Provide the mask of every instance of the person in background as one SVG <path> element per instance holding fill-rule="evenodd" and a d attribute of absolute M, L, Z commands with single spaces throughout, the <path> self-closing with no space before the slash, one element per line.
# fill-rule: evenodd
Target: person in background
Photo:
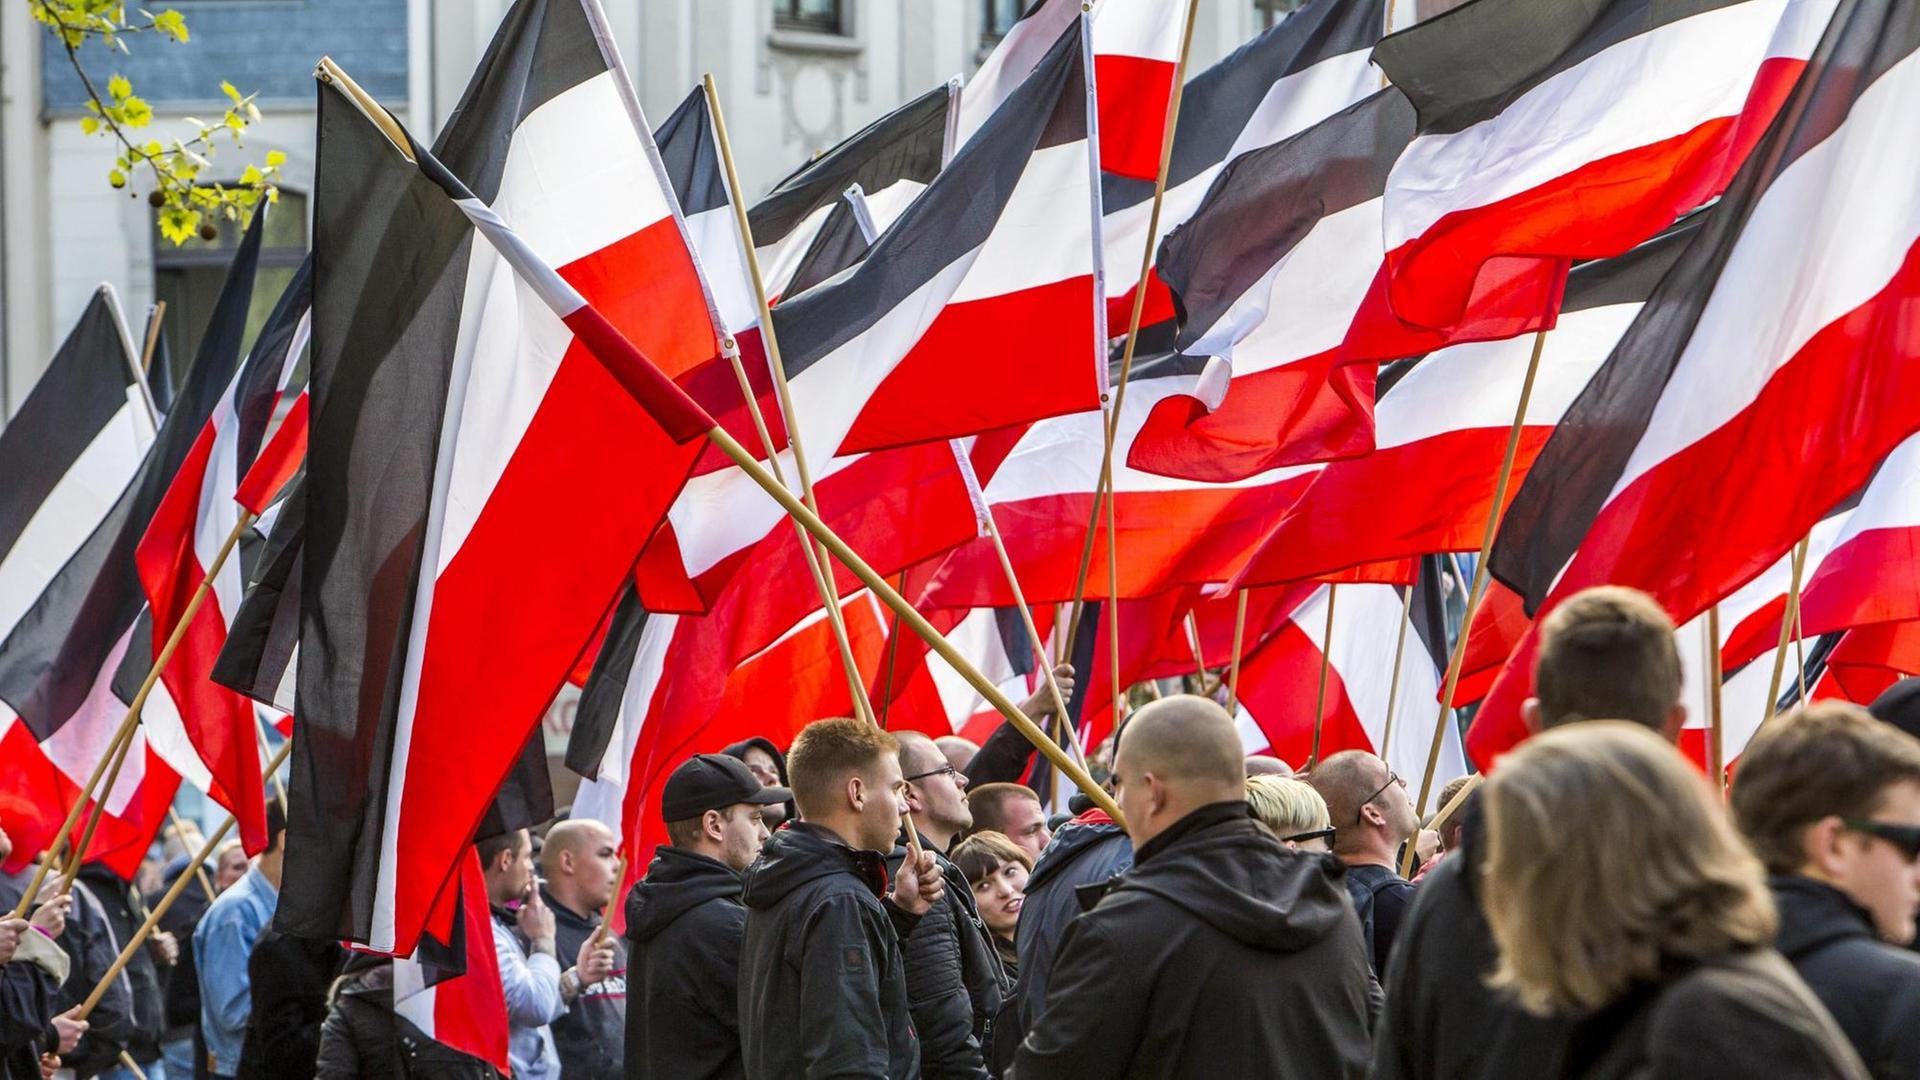
<path fill-rule="evenodd" d="M 359 953 L 351 954 L 329 995 L 328 1012 L 322 1026 L 315 1072 L 316 1080 L 499 1080 L 500 1073 L 491 1065 L 430 1038 L 410 1021 L 394 1012 L 392 959 Z"/>
<path fill-rule="evenodd" d="M 969 740 L 957 735 L 947 735 L 936 738 L 934 742 L 951 765 L 959 772 L 966 772 L 970 766 L 973 759 L 980 749 L 978 745 Z"/>
<path fill-rule="evenodd" d="M 1497 1080 L 1519 1075 L 1558 1075 L 1564 1068 L 1569 1026 L 1566 1018 L 1534 1016 L 1485 986 L 1496 952 L 1481 900 L 1486 848 L 1481 831 L 1483 787 L 1461 812 L 1458 844 L 1420 884 L 1416 902 L 1397 938 L 1394 961 L 1383 974 L 1387 1004 L 1377 1033 L 1374 1076 L 1380 1079 Z M 1609 718 L 1634 722 L 1672 741 L 1683 726 L 1682 671 L 1671 620 L 1649 596 L 1634 590 L 1609 586 L 1584 590 L 1567 599 L 1543 618 L 1535 674 L 1536 696 L 1523 704 L 1522 714 L 1534 731 L 1592 719 Z"/>
<path fill-rule="evenodd" d="M 610 1080 L 623 1075 L 622 1049 L 626 1026 L 627 956 L 617 937 L 601 931 L 601 912 L 613 899 L 620 870 L 617 836 L 601 822 L 588 819 L 571 819 L 556 823 L 547 831 L 541 853 L 542 897 L 556 919 L 556 944 L 559 955 L 579 958 L 574 978 L 563 977 L 562 993 L 569 1006 L 567 1013 L 552 1022 L 552 1032 L 564 1075 L 572 1080 Z"/>
<path fill-rule="evenodd" d="M 883 856 L 893 848 L 907 803 L 895 736 L 855 719 L 833 718 L 810 723 L 793 741 L 788 766 L 800 820 L 773 834 L 745 875 L 742 898 L 748 910 L 742 945 L 738 1001 L 744 1071 L 749 1080 L 787 1080 L 808 1076 L 881 1076 L 907 1079 L 920 1075 L 919 1046 L 910 1014 L 901 957 L 903 941 L 945 890 L 931 852 L 905 861 L 890 882 Z"/>
<path fill-rule="evenodd" d="M 1771 946 L 1777 922 L 1760 863 L 1742 841 L 1710 784 L 1674 747 L 1640 725 L 1597 720 L 1543 733 L 1506 756 L 1486 787 L 1486 912 L 1498 952 L 1489 984 L 1534 1014 L 1569 1017 L 1572 1025 L 1566 1056 L 1585 1077 L 1714 1078 L 1773 1076 L 1859 1080 L 1869 1075 L 1843 1033 L 1789 964 Z"/>
<path fill-rule="evenodd" d="M 729 1080 L 743 1076 L 738 1009 L 741 945 L 748 911 L 741 902 L 742 873 L 757 857 L 770 834 L 760 808 L 787 802 L 793 794 L 784 787 L 764 787 L 742 762 L 725 755 L 702 753 L 677 766 L 664 785 L 660 807 L 670 843 L 657 848 L 645 875 L 628 894 L 625 912 L 632 959 L 629 967 L 625 1073 L 634 1080 L 670 1076 L 699 1080 Z"/>
<path fill-rule="evenodd" d="M 207 874 L 197 873 L 188 856 L 180 856 L 163 869 L 161 888 L 144 896 L 149 911 L 184 872 L 190 879 L 173 904 L 163 913 L 157 929 L 171 935 L 177 945 L 175 964 L 160 969 L 164 1025 L 161 1031 L 161 1051 L 165 1074 L 172 1080 L 193 1080 L 197 1064 L 204 1069 L 205 1049 L 199 1026 L 200 1008 L 199 980 L 193 942 L 194 933 L 213 898 L 208 895 L 202 881 L 210 881 L 211 865 L 203 867 Z"/>
<path fill-rule="evenodd" d="M 933 855 L 935 865 L 945 880 L 945 891 L 905 939 L 903 956 L 910 1011 L 920 1042 L 921 1072 L 927 1078 L 987 1076 L 989 1025 L 1000 1009 L 1010 985 L 963 874 L 942 855 L 973 823 L 967 796 L 967 776 L 954 769 L 930 738 L 918 732 L 897 732 L 898 756 L 919 846 Z M 892 870 L 911 856 L 908 838 L 903 831 L 888 860 Z"/>
<path fill-rule="evenodd" d="M 1010 979 L 1017 976 L 1018 957 L 1014 942 L 1017 925 L 1033 863 L 1031 855 L 1005 835 L 991 830 L 974 832 L 956 846 L 952 855 L 952 864 L 965 877 L 982 921 L 991 935 L 993 944 Z"/>
<path fill-rule="evenodd" d="M 1275 774 L 1262 774 L 1247 777 L 1246 796 L 1252 816 L 1288 848 L 1316 853 L 1328 853 L 1337 831 L 1331 826 L 1327 804 L 1318 791 L 1306 782 Z"/>
<path fill-rule="evenodd" d="M 976 786 L 1005 782 L 1017 782 L 1027 775 L 1036 752 L 1032 744 L 1009 722 L 1002 722 L 985 740 L 964 771 Z M 1047 719 L 1055 715 L 1055 698 L 1043 679 L 1034 692 L 1018 706 L 1020 711 L 1047 730 L 1055 732 L 1056 739 L 1064 745 L 1067 735 Z M 1066 700 L 1071 701 L 1076 683 L 1073 666 L 1064 663 L 1054 668 L 1055 680 Z"/>
<path fill-rule="evenodd" d="M 160 929 L 149 935 L 145 947 L 135 952 L 124 969 L 130 996 L 132 1027 L 126 1051 L 149 1080 L 158 1080 L 166 1074 L 161 1058 L 160 1037 L 166 1026 L 161 972 L 170 969 L 178 961 L 178 943 L 172 934 Z M 99 906 L 115 943 L 128 942 L 146 918 L 147 908 L 134 887 L 103 863 L 93 861 L 82 866 L 78 876 Z M 112 1080 L 134 1080 L 134 1072 L 116 1059 L 116 1063 L 101 1073 Z"/>
<path fill-rule="evenodd" d="M 8 1080 L 39 1080 L 61 1064 L 59 1055 L 71 1051 L 88 1028 L 88 1022 L 58 1015 L 60 986 L 71 974 L 71 960 L 61 945 L 72 897 L 56 895 L 35 907 L 30 919 L 11 918 L 10 911 L 18 896 L 10 888 L 2 898 L 9 904 L 9 916 L 0 920 L 0 1053 L 0 1073 Z M 0 842 L 10 852 L 11 841 L 0 831 Z"/>
<path fill-rule="evenodd" d="M 201 1032 L 205 1043 L 208 1075 L 220 1077 L 237 1076 L 252 1003 L 248 960 L 276 907 L 284 860 L 285 814 L 278 800 L 267 801 L 268 845 L 251 867 L 212 902 L 193 933 L 193 940 L 201 1006 Z"/>
<path fill-rule="evenodd" d="M 536 888 L 530 835 L 524 828 L 479 840 L 476 845 L 492 911 L 492 930 L 508 1020 L 510 1062 L 513 1075 L 521 1080 L 551 1080 L 562 1072 L 550 1025 L 568 1009 L 562 991 L 562 972 L 557 953 L 555 916 Z M 508 906 L 517 901 L 521 902 L 516 914 Z"/>
<path fill-rule="evenodd" d="M 222 845 L 217 852 L 212 878 L 216 894 L 224 892 L 246 875 L 250 866 L 250 861 L 238 840 L 232 840 Z"/>
<path fill-rule="evenodd" d="M 1038 794 L 1025 785 L 1007 782 L 998 782 L 969 787 L 967 801 L 973 823 L 972 832 L 996 831 L 1028 853 L 1030 865 L 1045 849 L 1053 837 Z"/>
<path fill-rule="evenodd" d="M 1051 842 L 1036 861 L 1029 879 L 1015 940 L 1019 958 L 1013 1015 L 1003 1018 L 998 1026 L 1012 1030 L 1016 1041 L 1047 1007 L 1050 977 L 1057 949 L 1071 922 L 1083 912 L 1077 889 L 1104 882 L 1132 867 L 1134 852 L 1131 838 L 1106 812 L 1095 807 L 1081 813 L 1056 831 Z"/>
<path fill-rule="evenodd" d="M 1022 1079 L 1290 1075 L 1355 1079 L 1364 1074 L 1369 1050 L 1369 974 L 1364 944 L 1334 857 L 1289 852 L 1248 814 L 1240 737 L 1224 708 L 1204 698 L 1181 694 L 1152 702 L 1136 712 L 1121 733 L 1115 761 L 1115 793 L 1137 855 L 1132 870 L 1110 883 L 1095 905 L 1069 927 L 1056 960 L 1046 1009 L 1027 1031 L 1008 1076 Z"/>
<path fill-rule="evenodd" d="M 328 1013 L 328 992 L 346 958 L 346 951 L 334 941 L 296 938 L 281 934 L 271 921 L 255 944 L 247 966 L 252 1000 L 237 1075 L 244 1080 L 303 1080 L 314 1076 L 324 1020 Z"/>
<path fill-rule="evenodd" d="M 1769 883 L 1781 922 L 1775 944 L 1838 1022 L 1875 1077 L 1920 1077 L 1920 957 L 1906 948 L 1915 938 L 1915 913 L 1920 904 L 1920 741 L 1846 703 L 1820 702 L 1765 723 L 1742 754 L 1731 799 L 1735 819 L 1771 875 Z"/>
<path fill-rule="evenodd" d="M 789 788 L 786 759 L 769 739 L 756 736 L 725 747 L 721 753 L 743 761 L 764 787 Z M 793 820 L 795 812 L 794 804 L 790 801 L 785 803 L 763 805 L 761 812 L 770 830 L 776 829 L 784 822 Z"/>
<path fill-rule="evenodd" d="M 1413 886 L 1396 869 L 1401 845 L 1413 840 L 1419 825 L 1404 782 L 1378 755 L 1351 749 L 1322 760 L 1307 780 L 1326 802 L 1333 829 L 1332 852 L 1348 866 L 1346 886 L 1362 926 L 1375 974 L 1386 972 L 1401 922 L 1412 901 Z"/>
<path fill-rule="evenodd" d="M 1245 760 L 1246 775 L 1250 778 L 1266 775 L 1285 777 L 1294 777 L 1294 769 L 1284 761 L 1271 755 L 1250 755 Z"/>

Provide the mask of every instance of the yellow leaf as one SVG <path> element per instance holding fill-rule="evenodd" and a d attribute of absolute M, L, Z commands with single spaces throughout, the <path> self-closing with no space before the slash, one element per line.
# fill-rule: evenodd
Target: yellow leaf
<path fill-rule="evenodd" d="M 131 93 L 130 81 L 122 75 L 116 74 L 110 77 L 108 84 L 108 95 L 117 102 L 127 99 Z"/>
<path fill-rule="evenodd" d="M 161 214 L 159 224 L 163 236 L 177 246 L 183 244 L 196 235 L 201 218 L 199 211 L 176 208 L 170 208 Z"/>
<path fill-rule="evenodd" d="M 230 81 L 222 80 L 220 87 L 224 94 L 237 104 L 242 101 L 242 96 Z"/>
<path fill-rule="evenodd" d="M 97 133 L 100 127 L 100 121 L 95 117 L 91 116 L 81 117 L 81 127 L 84 133 L 90 135 Z"/>
<path fill-rule="evenodd" d="M 116 189 L 125 187 L 127 181 L 126 174 L 118 169 L 110 171 L 109 177 L 110 185 Z"/>
<path fill-rule="evenodd" d="M 128 127 L 138 128 L 147 126 L 153 118 L 153 112 L 149 104 L 139 97 L 129 96 L 122 105 L 122 121 Z"/>
<path fill-rule="evenodd" d="M 257 167 L 249 165 L 244 169 L 239 181 L 241 185 L 252 186 L 260 183 L 265 177 Z"/>
<path fill-rule="evenodd" d="M 265 157 L 265 164 L 270 169 L 279 167 L 285 163 L 287 159 L 286 153 L 278 150 L 269 150 Z"/>
<path fill-rule="evenodd" d="M 149 141 L 141 147 L 142 153 L 149 157 L 156 157 L 163 152 L 162 144 L 157 141 Z"/>

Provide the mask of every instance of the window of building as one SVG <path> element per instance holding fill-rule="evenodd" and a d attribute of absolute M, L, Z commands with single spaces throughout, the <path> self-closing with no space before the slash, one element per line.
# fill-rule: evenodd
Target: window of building
<path fill-rule="evenodd" d="M 990 49 L 1002 39 L 1019 19 L 1023 6 L 1023 0 L 982 0 L 983 13 L 980 46 L 983 51 Z"/>
<path fill-rule="evenodd" d="M 774 25 L 776 29 L 840 35 L 845 33 L 842 0 L 774 0 Z"/>
<path fill-rule="evenodd" d="M 1253 0 L 1257 25 L 1263 30 L 1272 27 L 1287 15 L 1301 6 L 1304 0 Z"/>
<path fill-rule="evenodd" d="M 217 237 L 212 242 L 194 238 L 177 247 L 159 234 L 157 220 L 154 229 L 155 298 L 167 304 L 162 330 L 176 383 L 191 364 L 244 231 L 238 222 L 222 222 Z M 278 203 L 269 210 L 241 353 L 245 355 L 305 256 L 308 248 L 307 197 L 282 189 Z"/>

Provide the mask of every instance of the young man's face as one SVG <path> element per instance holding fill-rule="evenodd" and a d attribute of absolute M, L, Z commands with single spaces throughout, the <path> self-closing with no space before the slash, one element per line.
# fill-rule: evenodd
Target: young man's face
<path fill-rule="evenodd" d="M 1843 839 L 1832 882 L 1869 913 L 1880 938 L 1902 946 L 1914 940 L 1916 911 L 1920 909 L 1920 860 L 1912 859 L 1894 843 L 1853 832 Z M 1909 827 L 1920 827 L 1920 785 L 1909 781 L 1890 786 L 1871 819 Z"/>
<path fill-rule="evenodd" d="M 1051 839 L 1046 816 L 1039 801 L 1022 797 L 1009 799 L 1003 808 L 1007 835 L 1012 842 L 1037 860 Z"/>
<path fill-rule="evenodd" d="M 723 861 L 737 871 L 744 871 L 757 857 L 770 832 L 757 805 L 743 803 L 734 805 L 721 812 L 722 830 L 721 842 Z"/>
<path fill-rule="evenodd" d="M 892 852 L 900 827 L 900 819 L 907 811 L 906 788 L 896 753 L 881 753 L 865 775 L 872 781 L 867 787 L 867 797 L 862 810 L 862 836 L 858 838 L 858 847 L 879 852 Z"/>

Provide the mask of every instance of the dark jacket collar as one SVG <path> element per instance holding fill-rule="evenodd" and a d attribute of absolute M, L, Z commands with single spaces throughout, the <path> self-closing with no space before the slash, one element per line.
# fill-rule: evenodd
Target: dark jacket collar
<path fill-rule="evenodd" d="M 1135 866 L 1147 863 L 1156 855 L 1177 843 L 1183 838 L 1210 826 L 1249 817 L 1249 809 L 1244 800 L 1232 800 L 1205 805 L 1191 812 L 1136 850 Z"/>
<path fill-rule="evenodd" d="M 1844 938 L 1876 938 L 1870 914 L 1839 889 L 1811 878 L 1795 875 L 1778 875 L 1768 879 L 1781 918 L 1775 947 L 1790 960 L 1797 961 L 1809 953 Z"/>

